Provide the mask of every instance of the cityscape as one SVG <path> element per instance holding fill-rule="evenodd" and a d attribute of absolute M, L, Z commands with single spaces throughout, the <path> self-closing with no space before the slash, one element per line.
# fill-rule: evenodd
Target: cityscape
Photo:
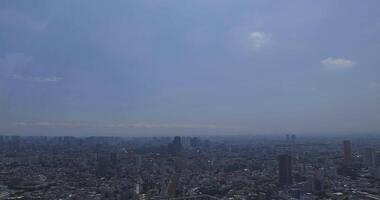
<path fill-rule="evenodd" d="M 380 0 L 95 0 L 0 0 L 0 200 L 380 200 Z"/>
<path fill-rule="evenodd" d="M 300 199 L 304 200 L 325 199 L 380 199 L 380 136 L 360 137 L 325 137 L 300 136 L 293 134 L 284 135 L 262 136 L 156 137 L 136 137 L 130 138 L 108 137 L 62 137 L 32 136 L 28 137 L 12 136 L 0 136 L 0 143 L 0 199 L 60 199 L 64 200 L 75 199 L 98 199 L 121 200 L 134 199 L 138 200 L 175 199 L 201 200 L 211 199 L 232 200 L 275 199 Z"/>

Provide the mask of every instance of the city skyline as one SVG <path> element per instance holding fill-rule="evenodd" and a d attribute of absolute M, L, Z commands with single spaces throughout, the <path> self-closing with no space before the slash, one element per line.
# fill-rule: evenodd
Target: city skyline
<path fill-rule="evenodd" d="M 321 200 L 380 200 L 380 0 L 320 0 L 316 1 L 296 0 L 119 0 L 0 0 L 0 200 L 28 199 L 65 200 Z"/>

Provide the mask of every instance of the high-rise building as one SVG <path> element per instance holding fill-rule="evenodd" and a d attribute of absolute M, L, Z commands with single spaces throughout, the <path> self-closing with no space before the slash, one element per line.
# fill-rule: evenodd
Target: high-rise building
<path fill-rule="evenodd" d="M 364 151 L 364 165 L 367 167 L 372 168 L 370 167 L 375 167 L 375 153 L 373 149 L 374 148 L 365 148 Z"/>
<path fill-rule="evenodd" d="M 279 181 L 280 185 L 288 185 L 292 183 L 292 177 L 291 160 L 291 156 L 287 154 L 283 154 L 278 156 L 279 172 Z"/>
<path fill-rule="evenodd" d="M 351 145 L 351 141 L 347 140 L 345 140 L 344 142 L 343 140 L 344 160 L 344 164 L 346 167 L 351 166 L 352 162 L 352 154 Z"/>
<path fill-rule="evenodd" d="M 182 148 L 181 137 L 179 136 L 175 136 L 174 139 L 173 144 L 176 152 L 181 152 Z"/>
<path fill-rule="evenodd" d="M 295 144 L 296 138 L 295 134 L 292 134 L 291 137 L 292 144 Z"/>
<path fill-rule="evenodd" d="M 175 136 L 173 142 L 168 144 L 168 147 L 169 153 L 174 154 L 179 154 L 182 150 L 181 137 L 177 136 Z"/>
<path fill-rule="evenodd" d="M 316 170 L 316 172 L 314 180 L 314 191 L 317 192 L 323 192 L 324 190 L 325 174 L 325 169 L 323 168 L 319 168 L 321 169 Z"/>
<path fill-rule="evenodd" d="M 107 163 L 108 163 L 106 158 L 106 154 L 102 152 L 98 152 L 96 155 L 96 173 L 98 177 L 105 177 L 107 174 Z"/>
<path fill-rule="evenodd" d="M 167 191 L 168 189 L 167 193 L 169 197 L 174 197 L 176 196 L 177 184 L 178 176 L 176 175 L 172 175 L 170 178 L 168 185 Z"/>

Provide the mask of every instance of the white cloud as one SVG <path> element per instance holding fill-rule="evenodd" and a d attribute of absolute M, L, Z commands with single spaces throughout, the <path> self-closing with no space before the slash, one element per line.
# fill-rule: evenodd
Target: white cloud
<path fill-rule="evenodd" d="M 14 79 L 25 81 L 40 82 L 57 82 L 62 80 L 63 78 L 62 77 L 52 76 L 43 76 L 32 74 L 34 75 L 26 74 L 20 74 L 19 71 L 23 71 L 24 69 L 36 67 L 37 66 L 34 66 L 33 58 L 32 56 L 28 56 L 23 53 L 13 53 L 3 56 L 5 57 L 0 57 L 0 75 L 2 75 L 6 77 L 11 77 Z"/>
<path fill-rule="evenodd" d="M 354 61 L 348 59 L 342 58 L 334 58 L 330 57 L 325 59 L 320 62 L 322 66 L 323 66 L 325 70 L 335 70 L 339 71 L 352 69 L 356 64 Z"/>
<path fill-rule="evenodd" d="M 15 74 L 17 75 L 13 75 L 13 78 L 20 80 L 26 81 L 39 82 L 57 82 L 62 80 L 64 78 L 52 76 L 53 77 L 47 77 L 31 76 L 26 76 Z"/>
<path fill-rule="evenodd" d="M 251 32 L 248 38 L 251 42 L 255 50 L 256 49 L 261 49 L 270 46 L 273 42 L 270 36 L 270 35 L 267 34 L 263 32 Z"/>

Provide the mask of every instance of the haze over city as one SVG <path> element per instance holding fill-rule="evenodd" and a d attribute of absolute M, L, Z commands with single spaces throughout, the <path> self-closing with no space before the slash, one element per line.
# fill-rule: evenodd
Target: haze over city
<path fill-rule="evenodd" d="M 0 200 L 340 200 L 380 200 L 380 0 L 110 0 L 0 0 Z"/>
<path fill-rule="evenodd" d="M 129 135 L 244 134 L 294 133 L 303 134 L 338 133 L 378 133 L 380 129 L 380 21 L 380 2 L 375 0 L 361 1 L 346 0 L 301 1 L 201 0 L 184 1 L 162 0 L 155 1 L 141 0 L 117 1 L 15 1 L 1 0 L 0 5 L 0 128 L 1 134 L 20 135 Z"/>

